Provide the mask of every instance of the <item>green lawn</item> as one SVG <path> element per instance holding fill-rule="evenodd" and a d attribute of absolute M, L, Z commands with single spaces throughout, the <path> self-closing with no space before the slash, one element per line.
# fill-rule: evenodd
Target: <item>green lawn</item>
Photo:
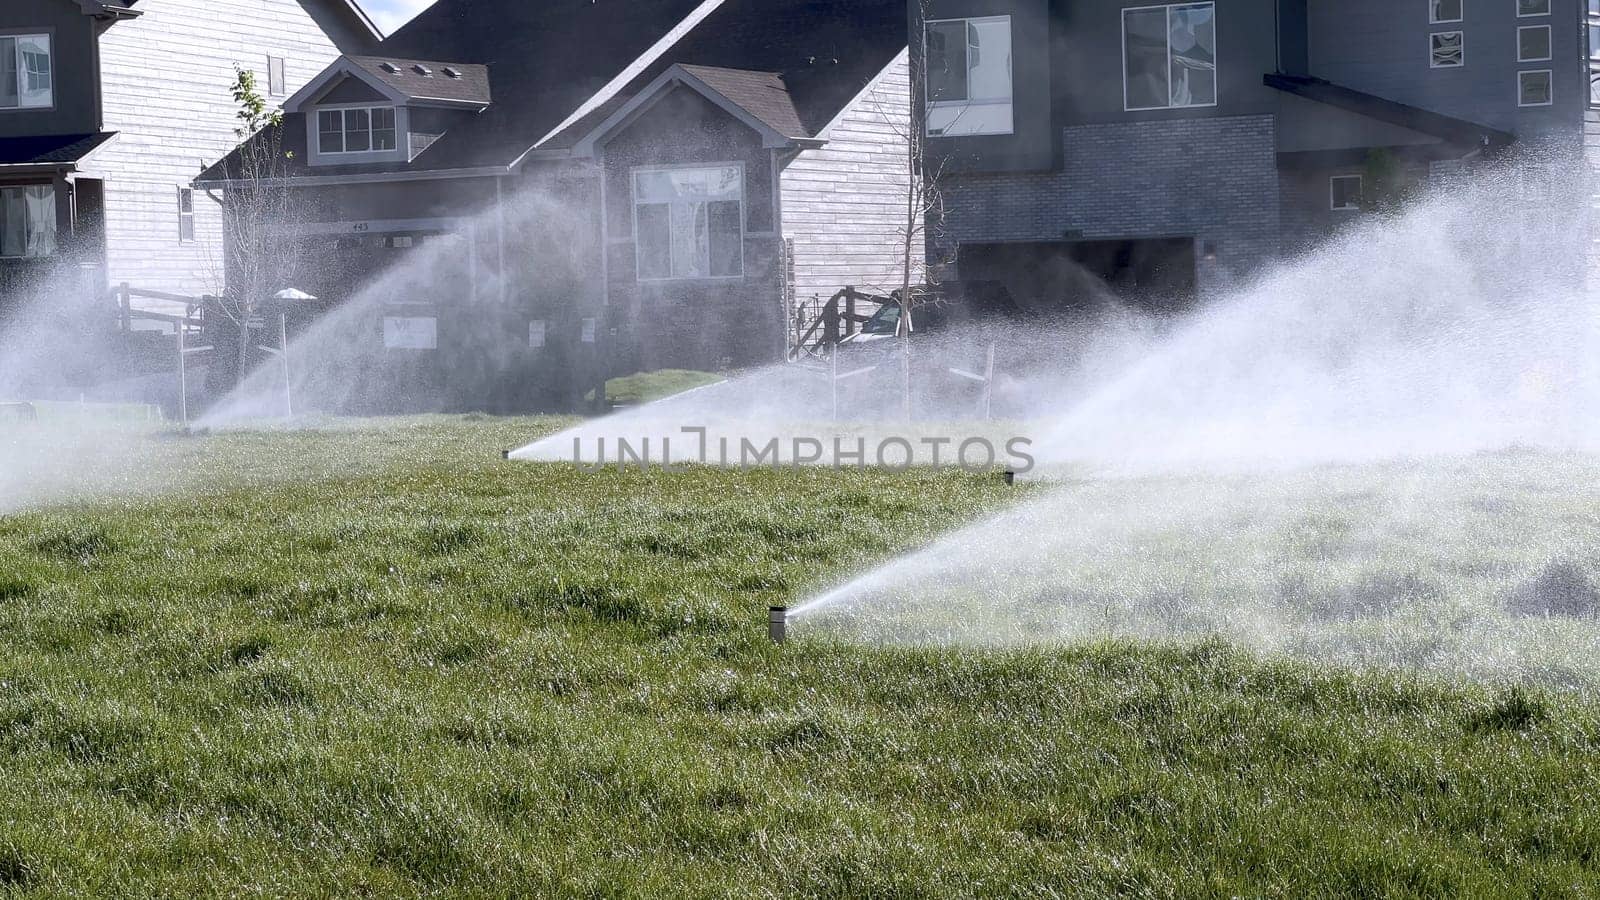
<path fill-rule="evenodd" d="M 988 650 L 874 647 L 806 631 L 782 649 L 765 640 L 765 612 L 1013 501 L 1031 489 L 958 473 L 771 472 L 581 473 L 564 466 L 501 462 L 497 453 L 559 426 L 557 421 L 463 418 L 179 438 L 143 432 L 124 438 L 115 498 L 0 517 L 0 890 L 60 895 L 249 894 L 758 896 L 1591 895 L 1600 890 L 1600 708 L 1583 694 L 1493 689 L 1264 661 L 1216 642 L 1147 646 L 1104 644 Z"/>

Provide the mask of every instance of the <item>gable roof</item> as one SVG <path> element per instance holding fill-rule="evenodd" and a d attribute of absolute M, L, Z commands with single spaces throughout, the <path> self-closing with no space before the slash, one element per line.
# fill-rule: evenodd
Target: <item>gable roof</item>
<path fill-rule="evenodd" d="M 1292 94 L 1349 111 L 1383 122 L 1435 137 L 1444 142 L 1463 147 L 1499 148 L 1515 142 L 1515 135 L 1485 125 L 1449 116 L 1359 91 L 1318 78 L 1298 75 L 1268 74 L 1263 77 L 1266 85 Z"/>
<path fill-rule="evenodd" d="M 490 104 L 491 96 L 488 69 L 483 65 L 382 56 L 344 55 L 330 65 L 282 104 L 287 112 L 298 112 L 304 104 L 320 99 L 327 91 L 346 78 L 353 78 L 370 86 L 375 92 L 393 103 L 430 105 L 461 106 L 480 109 Z"/>
<path fill-rule="evenodd" d="M 608 103 L 538 145 L 536 149 L 569 148 L 578 156 L 592 156 L 596 148 L 618 130 L 624 128 L 676 87 L 683 87 L 696 92 L 761 134 L 764 147 L 781 148 L 798 143 L 816 143 L 800 120 L 782 77 L 776 73 L 681 65 L 672 66 L 632 97 Z"/>
<path fill-rule="evenodd" d="M 354 65 L 401 94 L 409 101 L 455 103 L 486 107 L 491 101 L 490 83 L 487 66 L 455 62 L 352 55 L 347 57 Z"/>
<path fill-rule="evenodd" d="M 813 137 L 810 129 L 801 122 L 799 113 L 782 75 L 775 72 L 763 72 L 686 64 L 677 67 L 682 71 L 695 77 L 707 86 L 752 115 L 775 132 L 788 138 L 803 139 Z"/>
<path fill-rule="evenodd" d="M 818 135 L 906 46 L 905 0 L 540 0 L 439 0 L 371 52 L 374 59 L 453 59 L 484 66 L 498 101 L 447 132 L 411 162 L 362 166 L 360 173 L 393 174 L 509 168 L 545 151 L 561 154 L 676 65 L 749 113 L 759 122 L 790 139 Z M 304 175 L 350 174 L 320 166 Z"/>

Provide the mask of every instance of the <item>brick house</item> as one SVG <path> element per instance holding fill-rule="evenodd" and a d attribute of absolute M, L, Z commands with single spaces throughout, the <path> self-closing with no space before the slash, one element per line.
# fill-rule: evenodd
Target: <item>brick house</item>
<path fill-rule="evenodd" d="M 647 4 L 563 0 L 535 5 L 511 0 L 441 0 L 368 54 L 343 57 L 286 102 L 281 141 L 294 155 L 285 180 L 308 212 L 288 241 L 306 273 L 302 287 L 336 308 L 364 298 L 366 310 L 350 342 L 372 352 L 383 381 L 401 367 L 419 382 L 402 403 L 407 408 L 524 408 L 568 405 L 592 383 L 585 369 L 598 360 L 615 370 L 742 365 L 781 360 L 796 298 L 895 282 L 897 237 L 909 181 L 906 137 L 910 119 L 904 8 L 900 0 L 668 0 Z M 199 183 L 226 190 L 237 156 L 218 162 Z M 391 287 L 385 273 L 426 269 L 427 275 Z M 476 368 L 461 361 L 489 359 L 496 365 Z"/>
<path fill-rule="evenodd" d="M 1244 279 L 1265 264 L 1310 247 L 1361 215 L 1385 169 L 1416 178 L 1441 177 L 1517 145 L 1538 149 L 1575 171 L 1586 133 L 1597 131 L 1591 96 L 1590 26 L 1600 26 L 1600 7 L 1575 0 L 1216 0 L 1159 4 L 1147 0 L 914 0 L 909 5 L 917 70 L 918 117 L 940 166 L 947 219 L 930 242 L 930 260 L 964 279 L 1002 280 L 1024 304 L 1085 304 L 1106 288 L 1147 307 L 1179 307 Z"/>

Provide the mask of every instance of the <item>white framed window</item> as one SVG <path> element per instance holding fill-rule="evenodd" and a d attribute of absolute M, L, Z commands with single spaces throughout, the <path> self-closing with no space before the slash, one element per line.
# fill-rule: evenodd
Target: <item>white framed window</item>
<path fill-rule="evenodd" d="M 927 74 L 927 128 L 929 135 L 944 136 L 1012 134 L 1014 126 L 1011 16 L 929 20 L 925 30 L 925 66 Z"/>
<path fill-rule="evenodd" d="M 354 107 L 317 110 L 318 150 L 321 155 L 348 154 L 395 151 L 397 144 L 396 111 L 391 107 Z"/>
<path fill-rule="evenodd" d="M 633 170 L 634 223 L 638 280 L 646 281 L 743 277 L 744 196 L 744 171 L 741 163 L 728 163 L 701 167 L 663 168 L 642 168 Z"/>
<path fill-rule="evenodd" d="M 1464 48 L 1464 33 L 1459 31 L 1433 33 L 1429 35 L 1430 45 L 1430 68 L 1452 68 L 1464 66 L 1465 57 Z"/>
<path fill-rule="evenodd" d="M 1517 17 L 1547 16 L 1551 14 L 1551 0 L 1515 0 L 1517 9 Z"/>
<path fill-rule="evenodd" d="M 286 82 L 285 59 L 279 56 L 268 55 L 267 60 L 267 76 L 269 96 L 283 96 L 286 92 Z"/>
<path fill-rule="evenodd" d="M 19 34 L 15 35 L 0 35 L 0 110 L 31 109 L 44 109 L 53 107 L 53 65 L 50 34 Z"/>
<path fill-rule="evenodd" d="M 1600 108 L 1600 0 L 1587 0 L 1588 52 L 1590 60 L 1590 95 L 1589 104 L 1591 108 Z"/>
<path fill-rule="evenodd" d="M 195 232 L 195 220 L 193 188 L 179 187 L 177 192 L 178 206 L 178 227 L 179 241 L 183 243 L 192 242 L 196 239 Z"/>
<path fill-rule="evenodd" d="M 1217 51 L 1214 2 L 1173 4 L 1123 9 L 1122 20 L 1124 109 L 1128 111 L 1158 109 L 1216 106 L 1218 100 Z"/>
<path fill-rule="evenodd" d="M 51 184 L 0 187 L 0 258 L 43 258 L 53 256 L 56 250 L 57 212 L 55 190 Z"/>
<path fill-rule="evenodd" d="M 1464 18 L 1464 0 L 1429 0 L 1430 24 L 1441 24 L 1462 22 Z"/>
<path fill-rule="evenodd" d="M 1363 184 L 1363 177 L 1359 175 L 1339 175 L 1330 178 L 1330 211 L 1359 211 L 1361 207 Z"/>
<path fill-rule="evenodd" d="M 1518 27 L 1518 62 L 1548 61 L 1552 59 L 1552 28 L 1548 25 Z"/>
<path fill-rule="evenodd" d="M 1552 89 L 1552 70 L 1532 70 L 1518 73 L 1518 106 L 1525 107 L 1551 106 L 1553 102 Z"/>

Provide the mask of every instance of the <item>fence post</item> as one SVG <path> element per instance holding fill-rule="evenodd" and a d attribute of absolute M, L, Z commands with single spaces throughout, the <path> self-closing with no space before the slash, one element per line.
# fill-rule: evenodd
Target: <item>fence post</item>
<path fill-rule="evenodd" d="M 126 334 L 131 332 L 131 290 L 128 282 L 121 282 L 118 292 L 119 314 L 120 325 L 122 332 Z"/>
<path fill-rule="evenodd" d="M 181 423 L 186 427 L 189 422 L 187 403 L 186 357 L 185 334 L 188 322 L 179 322 L 176 327 L 177 341 L 176 339 L 178 370 L 179 405 Z"/>
<path fill-rule="evenodd" d="M 857 293 L 852 285 L 846 288 L 846 300 L 844 333 L 847 338 L 855 333 L 856 321 L 856 303 Z"/>

